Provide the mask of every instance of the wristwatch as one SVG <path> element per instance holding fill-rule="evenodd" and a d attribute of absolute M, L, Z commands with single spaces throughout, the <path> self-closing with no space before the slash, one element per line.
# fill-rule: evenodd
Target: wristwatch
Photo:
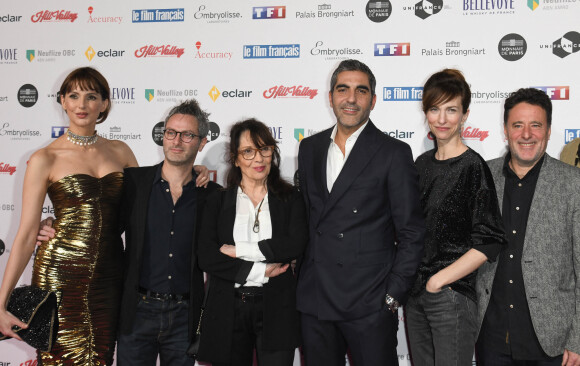
<path fill-rule="evenodd" d="M 385 301 L 389 310 L 390 310 L 394 313 L 396 313 L 397 312 L 399 307 L 401 306 L 399 302 L 389 294 L 386 294 Z"/>

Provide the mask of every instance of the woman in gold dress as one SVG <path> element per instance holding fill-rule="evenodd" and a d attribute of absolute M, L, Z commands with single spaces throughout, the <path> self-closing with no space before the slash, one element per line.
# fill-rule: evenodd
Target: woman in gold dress
<path fill-rule="evenodd" d="M 95 126 L 107 118 L 111 106 L 109 86 L 105 78 L 93 68 L 85 67 L 71 71 L 60 88 L 60 102 L 70 121 L 68 132 L 34 154 L 29 159 L 24 181 L 20 226 L 13 244 L 0 289 L 0 333 L 20 339 L 12 330 L 13 326 L 26 326 L 5 309 L 9 296 L 27 265 L 34 250 L 42 206 L 47 192 L 53 204 L 56 218 L 54 225 L 56 237 L 41 244 L 35 258 L 32 282 L 35 286 L 57 292 L 59 303 L 59 328 L 57 340 L 50 352 L 38 352 L 39 363 L 45 365 L 109 365 L 113 363 L 117 317 L 122 281 L 122 242 L 119 231 L 118 210 L 121 196 L 124 168 L 138 165 L 131 150 L 124 142 L 106 139 L 96 134 Z"/>

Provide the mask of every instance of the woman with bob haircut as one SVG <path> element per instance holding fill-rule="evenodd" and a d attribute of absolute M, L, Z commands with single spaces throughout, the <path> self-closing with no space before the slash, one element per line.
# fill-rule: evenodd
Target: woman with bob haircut
<path fill-rule="evenodd" d="M 494 261 L 505 242 L 504 233 L 494 183 L 490 171 L 482 157 L 464 144 L 461 138 L 463 126 L 468 117 L 471 94 L 469 86 L 460 71 L 453 69 L 445 69 L 432 75 L 425 84 L 423 91 L 422 106 L 430 132 L 436 142 L 436 148 L 424 153 L 417 158 L 416 163 L 420 178 L 420 195 L 427 226 L 425 241 L 424 255 L 418 270 L 418 276 L 405 310 L 411 356 L 415 366 L 434 365 L 471 365 L 476 341 L 477 323 L 476 295 L 475 291 L 476 269 L 488 260 Z"/>
<path fill-rule="evenodd" d="M 280 176 L 280 157 L 278 147 L 267 126 L 253 118 L 235 124 L 231 127 L 229 149 L 227 156 L 229 167 L 225 189 L 214 193 L 206 202 L 198 250 L 199 265 L 209 276 L 208 299 L 202 319 L 199 359 L 212 362 L 212 366 L 239 365 L 253 365 L 254 348 L 259 365 L 293 366 L 295 349 L 300 342 L 298 313 L 296 309 L 296 280 L 289 268 L 290 263 L 301 255 L 307 243 L 308 235 L 305 207 L 302 196 Z"/>
<path fill-rule="evenodd" d="M 7 301 L 34 251 L 43 202 L 47 193 L 53 204 L 56 218 L 53 225 L 57 236 L 40 244 L 34 261 L 32 285 L 56 293 L 59 303 L 58 313 L 59 327 L 57 339 L 50 352 L 38 352 L 39 365 L 112 365 L 115 346 L 117 316 L 122 283 L 122 259 L 123 245 L 119 231 L 118 208 L 122 190 L 123 168 L 137 166 L 134 154 L 124 142 L 106 139 L 97 134 L 96 125 L 105 121 L 111 108 L 110 91 L 107 80 L 96 69 L 84 67 L 73 70 L 65 79 L 60 88 L 60 103 L 69 120 L 69 130 L 47 146 L 33 153 L 29 160 L 24 179 L 21 220 L 5 271 L 0 292 L 0 333 L 19 339 L 12 327 L 27 327 L 6 310 Z"/>

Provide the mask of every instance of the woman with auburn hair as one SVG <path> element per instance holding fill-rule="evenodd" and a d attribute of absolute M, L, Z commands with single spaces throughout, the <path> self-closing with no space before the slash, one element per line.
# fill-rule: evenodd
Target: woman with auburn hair
<path fill-rule="evenodd" d="M 416 163 L 420 178 L 420 197 L 426 220 L 426 231 L 424 255 L 418 271 L 418 276 L 405 310 L 411 356 L 415 366 L 428 366 L 471 365 L 476 341 L 477 320 L 475 284 L 477 268 L 488 260 L 495 260 L 505 239 L 494 183 L 490 171 L 482 157 L 464 144 L 461 138 L 463 126 L 469 115 L 470 89 L 461 72 L 454 69 L 445 69 L 432 75 L 424 85 L 422 104 L 431 135 L 435 138 L 436 148 L 426 152 L 417 158 Z"/>

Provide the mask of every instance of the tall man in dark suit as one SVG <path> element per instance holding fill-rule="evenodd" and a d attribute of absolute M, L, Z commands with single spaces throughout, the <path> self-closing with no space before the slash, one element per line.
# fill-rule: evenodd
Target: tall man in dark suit
<path fill-rule="evenodd" d="M 207 188 L 196 187 L 196 174 L 192 167 L 197 154 L 205 146 L 209 129 L 208 114 L 201 110 L 196 100 L 188 100 L 173 108 L 166 117 L 163 143 L 164 161 L 155 166 L 125 169 L 125 191 L 122 205 L 125 210 L 125 279 L 120 317 L 120 329 L 118 341 L 118 365 L 155 366 L 158 354 L 162 365 L 193 365 L 194 361 L 185 354 L 199 318 L 201 303 L 204 295 L 203 284 L 203 274 L 198 266 L 196 256 L 196 245 L 203 208 L 207 196 L 219 186 L 211 181 Z"/>
<path fill-rule="evenodd" d="M 409 146 L 383 133 L 370 121 L 369 116 L 376 102 L 374 75 L 366 65 L 355 59 L 341 62 L 332 75 L 329 100 L 338 121 L 334 127 L 302 140 L 299 152 L 299 181 L 308 209 L 310 241 L 303 261 L 300 266 L 297 294 L 298 309 L 302 314 L 303 349 L 307 366 L 332 366 L 345 364 L 345 352 L 349 349 L 354 366 L 381 366 L 398 364 L 396 348 L 398 323 L 397 308 L 406 300 L 422 255 L 424 232 L 423 214 L 419 203 L 418 178 Z"/>
<path fill-rule="evenodd" d="M 538 89 L 529 88 L 518 90 L 504 102 L 504 130 L 509 149 L 507 155 L 489 162 L 496 188 L 508 240 L 497 261 L 485 263 L 478 271 L 477 288 L 480 331 L 478 343 L 478 365 L 489 366 L 519 365 L 540 366 L 580 365 L 580 170 L 550 157 L 546 150 L 551 131 L 552 104 L 548 96 Z"/>

